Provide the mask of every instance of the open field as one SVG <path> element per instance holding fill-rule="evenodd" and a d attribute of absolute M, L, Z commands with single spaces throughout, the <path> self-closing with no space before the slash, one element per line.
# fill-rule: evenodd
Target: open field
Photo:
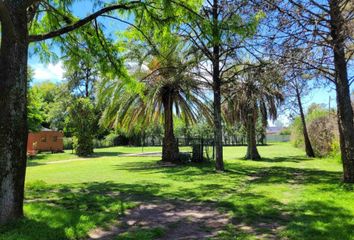
<path fill-rule="evenodd" d="M 161 207 L 154 212 L 161 211 L 162 205 L 171 204 L 186 212 L 190 209 L 201 212 L 208 211 L 214 215 L 216 210 L 222 216 L 229 216 L 229 220 L 213 239 L 332 239 L 347 240 L 354 239 L 354 194 L 353 185 L 341 184 L 341 165 L 337 159 L 309 159 L 304 157 L 304 151 L 291 147 L 287 142 L 258 148 L 263 158 L 260 162 L 242 160 L 246 147 L 225 147 L 224 152 L 227 172 L 217 174 L 213 169 L 213 163 L 193 164 L 171 167 L 163 167 L 156 164 L 158 157 L 122 157 L 121 154 L 142 152 L 142 148 L 120 147 L 97 149 L 94 157 L 83 159 L 79 158 L 68 151 L 61 154 L 42 154 L 29 161 L 27 171 L 25 210 L 26 219 L 0 229 L 0 240 L 44 240 L 87 239 L 89 232 L 101 226 L 102 231 L 114 224 L 118 229 L 113 237 L 100 239 L 169 239 L 172 229 L 183 226 L 187 228 L 191 224 L 187 218 L 180 222 L 163 226 L 162 221 L 158 222 L 159 226 L 148 229 L 140 227 L 128 227 L 135 211 L 154 206 Z M 159 147 L 144 148 L 145 152 L 161 151 Z M 213 230 L 204 228 L 204 233 Z M 176 210 L 165 210 L 179 214 Z"/>

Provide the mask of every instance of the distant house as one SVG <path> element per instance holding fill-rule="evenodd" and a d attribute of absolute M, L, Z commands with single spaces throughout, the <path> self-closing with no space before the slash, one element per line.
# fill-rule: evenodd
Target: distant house
<path fill-rule="evenodd" d="M 59 131 L 55 131 L 48 129 L 43 129 L 42 131 L 36 132 L 31 132 L 28 134 L 27 149 L 27 154 L 30 155 L 34 155 L 38 152 L 46 151 L 57 152 L 62 152 L 64 148 L 63 139 L 64 135 L 63 133 Z"/>
<path fill-rule="evenodd" d="M 267 135 L 276 135 L 280 134 L 280 133 L 283 129 L 283 127 L 277 126 L 273 126 L 271 127 L 267 127 L 266 131 Z"/>

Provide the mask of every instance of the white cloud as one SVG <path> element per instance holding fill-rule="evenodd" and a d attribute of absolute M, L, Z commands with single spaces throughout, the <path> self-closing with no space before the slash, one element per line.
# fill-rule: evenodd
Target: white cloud
<path fill-rule="evenodd" d="M 47 65 L 39 64 L 35 64 L 31 66 L 33 68 L 34 72 L 34 80 L 39 81 L 43 81 L 47 80 L 54 81 L 60 81 L 63 79 L 64 71 L 62 62 L 58 62 L 57 64 L 51 64 L 51 63 Z"/>

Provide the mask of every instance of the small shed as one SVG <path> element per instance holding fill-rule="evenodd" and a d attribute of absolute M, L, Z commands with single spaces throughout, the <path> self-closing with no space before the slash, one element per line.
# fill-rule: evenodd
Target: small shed
<path fill-rule="evenodd" d="M 63 140 L 64 135 L 63 132 L 51 130 L 49 129 L 43 129 L 42 131 L 36 132 L 31 132 L 28 134 L 27 149 L 27 154 L 30 155 L 34 155 L 38 152 L 46 151 L 55 152 L 63 152 L 64 147 Z"/>

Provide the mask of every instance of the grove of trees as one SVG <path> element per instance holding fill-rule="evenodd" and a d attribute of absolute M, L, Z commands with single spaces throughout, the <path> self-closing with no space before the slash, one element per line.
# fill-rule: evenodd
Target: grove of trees
<path fill-rule="evenodd" d="M 277 119 L 279 106 L 284 100 L 292 98 L 296 102 L 300 115 L 301 128 L 307 156 L 313 157 L 323 152 L 321 148 L 311 146 L 311 133 L 301 101 L 309 86 L 318 86 L 313 82 L 333 85 L 337 95 L 337 115 L 333 118 L 337 123 L 344 182 L 354 183 L 354 118 L 350 92 L 353 71 L 348 70 L 353 65 L 354 47 L 354 4 L 349 0 L 260 0 L 244 1 L 203 0 L 92 1 L 91 5 L 84 1 L 4 0 L 0 2 L 1 43 L 0 54 L 0 224 L 5 224 L 22 217 L 26 166 L 26 147 L 28 130 L 36 131 L 43 127 L 60 129 L 73 134 L 76 153 L 80 156 L 87 156 L 93 153 L 93 139 L 95 135 L 106 135 L 113 129 L 131 131 L 133 127 L 158 132 L 160 123 L 163 127 L 163 161 L 179 162 L 179 151 L 175 136 L 176 122 L 181 121 L 186 135 L 189 129 L 213 135 L 215 147 L 215 170 L 225 171 L 223 159 L 223 132 L 236 130 L 246 134 L 248 147 L 246 158 L 255 160 L 261 158 L 257 150 L 257 129 L 259 125 L 262 139 L 269 120 Z M 37 56 L 42 62 L 61 61 L 65 64 L 65 84 L 44 83 L 33 84 L 33 72 L 28 67 L 29 54 Z M 92 11 L 87 16 L 77 17 L 73 5 L 88 4 Z M 112 22 L 126 25 L 126 29 L 122 30 L 107 27 Z M 316 122 L 330 133 L 334 127 L 325 125 L 325 119 Z M 317 146 L 320 141 L 312 137 Z"/>

